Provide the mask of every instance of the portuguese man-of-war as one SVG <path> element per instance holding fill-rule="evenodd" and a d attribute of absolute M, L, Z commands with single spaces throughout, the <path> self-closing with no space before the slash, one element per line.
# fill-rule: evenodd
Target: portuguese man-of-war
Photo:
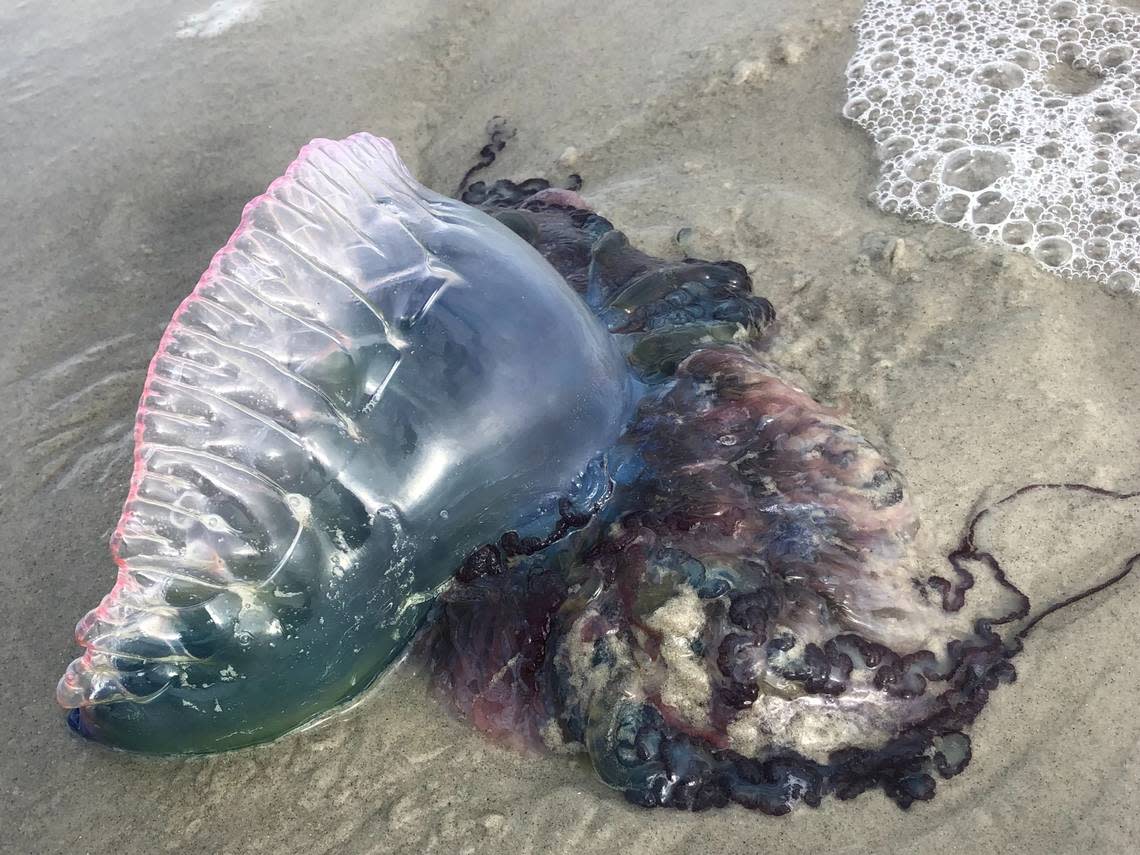
<path fill-rule="evenodd" d="M 77 627 L 83 652 L 62 677 L 57 694 L 76 732 L 112 746 L 156 753 L 206 753 L 268 741 L 360 693 L 423 630 L 415 649 L 430 662 L 435 690 L 478 729 L 520 747 L 582 746 L 602 779 L 637 804 L 697 809 L 735 803 L 774 814 L 879 787 L 903 807 L 933 796 L 936 779 L 957 775 L 971 759 L 967 730 L 998 685 L 1015 679 L 1010 660 L 1033 623 L 1028 600 L 974 541 L 974 520 L 944 577 L 923 572 L 915 541 L 918 522 L 901 475 L 878 449 L 765 358 L 776 315 L 735 262 L 667 261 L 640 252 L 576 193 L 539 180 L 472 184 L 457 202 L 418 185 L 387 141 L 361 133 L 340 142 L 317 140 L 244 212 L 240 226 L 173 317 L 151 365 L 137 415 L 134 476 L 111 548 L 119 569 L 115 588 Z M 980 567 L 1003 594 L 987 615 L 964 607 Z"/>

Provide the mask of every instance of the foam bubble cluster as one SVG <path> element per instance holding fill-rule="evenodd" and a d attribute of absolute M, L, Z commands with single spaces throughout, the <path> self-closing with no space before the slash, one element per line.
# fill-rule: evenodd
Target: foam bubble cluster
<path fill-rule="evenodd" d="M 958 227 L 1028 254 L 1059 274 L 1091 277 L 1116 289 L 1140 292 L 1140 19 L 1126 8 L 1074 0 L 868 0 L 857 26 L 859 45 L 848 67 L 848 99 L 842 112 L 873 135 L 882 163 L 882 178 L 872 196 L 883 210 Z"/>

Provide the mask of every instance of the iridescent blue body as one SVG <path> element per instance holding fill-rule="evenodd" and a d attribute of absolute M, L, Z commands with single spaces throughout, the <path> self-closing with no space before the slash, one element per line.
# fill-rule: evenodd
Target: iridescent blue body
<path fill-rule="evenodd" d="M 394 659 L 420 624 L 433 596 L 468 552 L 496 531 L 555 525 L 562 503 L 591 502 L 588 465 L 617 440 L 632 411 L 636 384 L 611 337 L 540 254 L 486 214 L 424 188 L 408 173 L 389 142 L 361 134 L 340 142 L 316 141 L 244 212 L 241 224 L 175 314 L 151 364 L 136 419 L 135 474 L 111 548 L 119 570 L 116 586 L 79 624 L 76 636 L 85 649 L 60 681 L 58 695 L 82 733 L 122 748 L 164 752 L 216 751 L 271 739 L 355 695 Z"/>

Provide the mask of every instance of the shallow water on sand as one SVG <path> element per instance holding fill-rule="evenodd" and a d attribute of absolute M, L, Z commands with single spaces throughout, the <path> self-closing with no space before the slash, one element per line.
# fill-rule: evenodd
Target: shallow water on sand
<path fill-rule="evenodd" d="M 413 667 L 400 667 L 347 716 L 265 747 L 211 758 L 155 759 L 113 753 L 73 738 L 53 700 L 54 683 L 73 654 L 73 622 L 111 587 L 114 569 L 105 548 L 129 479 L 131 421 L 149 357 L 169 316 L 236 224 L 242 206 L 282 170 L 306 140 L 367 130 L 393 138 L 411 168 L 432 187 L 450 193 L 481 144 L 487 119 L 502 113 L 519 129 L 492 176 L 584 175 L 586 197 L 649 251 L 741 259 L 783 318 L 779 358 L 894 452 L 920 501 L 932 556 L 951 548 L 975 501 L 1036 480 L 1078 480 L 1118 489 L 1140 488 L 1140 370 L 1135 353 L 1138 303 L 1055 277 L 955 232 L 894 221 L 866 203 L 877 172 L 867 140 L 839 117 L 856 0 L 681 2 L 410 0 L 126 2 L 99 5 L 66 0 L 0 4 L 0 119 L 7 167 L 0 194 L 7 225 L 0 233 L 0 427 L 5 439 L 0 464 L 0 851 L 546 852 L 841 851 L 1122 851 L 1139 832 L 1140 726 L 1131 706 L 1140 674 L 1139 579 L 1045 622 L 1018 661 L 1019 683 L 999 690 L 974 729 L 974 762 L 932 801 L 904 813 L 877 793 L 776 820 L 736 809 L 696 815 L 634 809 L 601 786 L 578 757 L 522 757 L 486 742 L 431 701 Z M 1002 543 L 1020 585 L 1044 603 L 1110 573 L 1136 530 L 1136 519 L 1044 508 L 1031 520 L 1010 519 Z"/>

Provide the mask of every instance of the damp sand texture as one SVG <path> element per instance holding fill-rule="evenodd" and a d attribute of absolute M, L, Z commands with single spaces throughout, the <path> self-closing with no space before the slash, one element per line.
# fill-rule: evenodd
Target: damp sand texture
<path fill-rule="evenodd" d="M 1123 491 L 1140 488 L 1136 433 L 1140 388 L 1134 341 L 1140 306 L 1084 280 L 1063 281 L 1019 257 L 942 226 L 910 224 L 878 211 L 868 200 L 879 174 L 867 135 L 840 115 L 859 4 L 847 0 L 692 4 L 529 2 L 254 3 L 187 34 L 211 4 L 161 1 L 92 11 L 87 4 L 7 4 L 2 15 L 6 176 L 0 359 L 0 547 L 3 659 L 0 851 L 105 853 L 130 848 L 192 852 L 754 852 L 758 844 L 784 852 L 1124 851 L 1135 837 L 1140 725 L 1131 711 L 1139 676 L 1138 579 L 1044 621 L 1017 662 L 1019 682 L 999 690 L 973 729 L 974 761 L 932 801 L 903 812 L 878 793 L 773 820 L 738 808 L 695 815 L 633 808 L 596 781 L 580 758 L 522 756 L 494 746 L 439 708 L 412 667 L 401 667 L 345 717 L 260 748 L 202 759 L 153 759 L 102 750 L 73 737 L 53 699 L 54 683 L 76 650 L 69 641 L 76 618 L 112 586 L 114 568 L 105 548 L 130 478 L 130 429 L 147 362 L 169 317 L 236 223 L 241 210 L 311 138 L 367 130 L 392 137 L 414 172 L 439 191 L 452 192 L 495 114 L 508 115 L 518 131 L 489 177 L 583 174 L 587 199 L 649 252 L 742 260 L 782 318 L 777 358 L 896 456 L 917 500 L 932 557 L 950 551 L 977 502 L 1034 481 L 1081 481 Z M 1018 582 L 1036 602 L 1055 600 L 1111 573 L 1135 536 L 1136 522 L 1121 513 L 1042 506 L 1004 526 L 1001 545 Z"/>

